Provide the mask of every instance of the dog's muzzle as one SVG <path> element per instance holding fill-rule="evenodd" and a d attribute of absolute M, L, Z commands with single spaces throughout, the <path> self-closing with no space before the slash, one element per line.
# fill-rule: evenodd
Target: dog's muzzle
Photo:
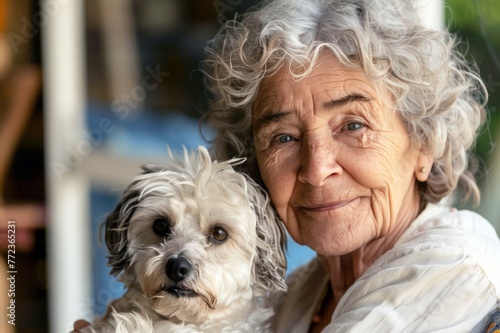
<path fill-rule="evenodd" d="M 181 256 L 176 258 L 171 258 L 167 261 L 166 268 L 166 273 L 169 279 L 171 279 L 175 284 L 166 288 L 165 291 L 174 296 L 178 298 L 181 297 L 190 297 L 199 296 L 193 290 L 183 287 L 181 283 L 190 273 L 192 270 L 192 265 L 186 258 Z"/>
<path fill-rule="evenodd" d="M 167 262 L 166 269 L 166 273 L 169 278 L 174 281 L 177 282 L 184 280 L 189 273 L 191 272 L 192 266 L 188 260 L 184 257 L 179 257 L 175 258 L 170 258 Z"/>

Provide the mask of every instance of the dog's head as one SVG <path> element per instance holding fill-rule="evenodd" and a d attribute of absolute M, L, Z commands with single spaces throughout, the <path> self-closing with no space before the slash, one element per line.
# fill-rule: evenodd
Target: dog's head
<path fill-rule="evenodd" d="M 119 203 L 103 225 L 105 230 L 105 240 L 110 253 L 108 261 L 114 275 L 119 275 L 129 287 L 140 288 L 145 295 L 151 299 L 155 311 L 165 316 L 178 318 L 183 321 L 195 322 L 209 317 L 216 318 L 227 314 L 254 297 L 285 290 L 284 277 L 286 265 L 284 250 L 285 242 L 284 229 L 273 209 L 265 192 L 252 180 L 231 168 L 242 159 L 222 162 L 212 162 L 208 152 L 204 147 L 200 147 L 197 153 L 189 154 L 185 151 L 183 160 L 173 159 L 166 167 L 144 166 L 144 174 L 137 176 L 123 194 Z"/>

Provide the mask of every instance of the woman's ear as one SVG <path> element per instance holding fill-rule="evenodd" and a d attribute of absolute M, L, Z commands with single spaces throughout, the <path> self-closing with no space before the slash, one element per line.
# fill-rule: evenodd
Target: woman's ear
<path fill-rule="evenodd" d="M 428 178 L 431 171 L 434 159 L 433 158 L 430 154 L 422 150 L 421 150 L 417 159 L 417 162 L 415 168 L 415 175 L 416 179 L 420 182 L 426 182 Z"/>

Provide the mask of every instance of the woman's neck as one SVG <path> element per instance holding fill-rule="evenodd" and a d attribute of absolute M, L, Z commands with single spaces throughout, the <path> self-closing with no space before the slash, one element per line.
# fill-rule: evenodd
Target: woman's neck
<path fill-rule="evenodd" d="M 404 216 L 399 216 L 391 232 L 384 236 L 371 241 L 360 248 L 350 253 L 339 256 L 319 257 L 326 271 L 329 275 L 333 291 L 335 304 L 339 303 L 340 299 L 351 285 L 379 258 L 385 253 L 390 250 L 399 239 L 419 213 L 419 205 L 415 205 L 415 209 L 405 210 Z"/>

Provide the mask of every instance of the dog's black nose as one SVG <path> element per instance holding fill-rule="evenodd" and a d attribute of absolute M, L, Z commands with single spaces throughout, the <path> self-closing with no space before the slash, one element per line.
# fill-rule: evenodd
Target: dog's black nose
<path fill-rule="evenodd" d="M 192 267 L 192 266 L 186 258 L 182 257 L 178 257 L 176 258 L 171 258 L 167 261 L 166 270 L 167 276 L 172 280 L 177 282 L 183 280 L 189 273 Z"/>

